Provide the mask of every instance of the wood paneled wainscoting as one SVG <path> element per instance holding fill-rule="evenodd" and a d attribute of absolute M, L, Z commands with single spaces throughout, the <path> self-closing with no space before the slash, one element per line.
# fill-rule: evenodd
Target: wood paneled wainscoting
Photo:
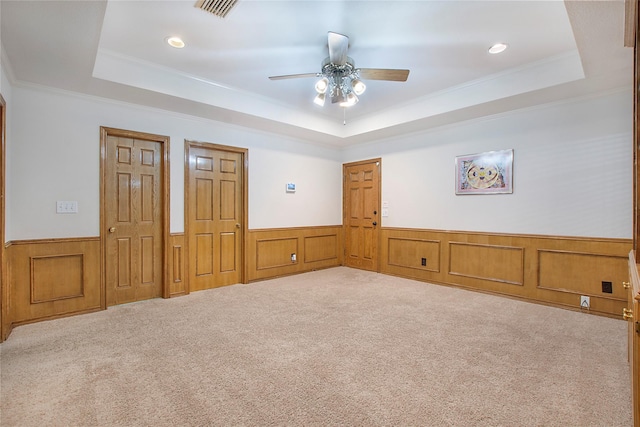
<path fill-rule="evenodd" d="M 577 310 L 581 310 L 581 296 L 588 296 L 590 300 L 590 312 L 621 319 L 622 310 L 627 306 L 627 291 L 623 286 L 628 276 L 627 262 L 632 243 L 631 239 L 613 239 L 501 234 L 391 228 L 382 227 L 381 231 L 380 272 L 410 278 L 517 297 L 528 300 Z"/>
<path fill-rule="evenodd" d="M 172 297 L 188 294 L 189 291 L 185 274 L 185 264 L 184 260 L 185 248 L 185 244 L 184 233 L 172 233 L 170 236 L 170 253 L 168 257 L 170 261 L 168 268 L 169 272 L 168 276 L 170 281 L 169 286 L 169 295 Z"/>
<path fill-rule="evenodd" d="M 342 225 L 336 226 L 302 227 L 296 228 L 248 230 L 248 281 L 252 281 L 299 273 L 342 265 L 343 259 L 343 242 Z M 292 260 L 292 254 L 295 254 L 295 260 Z"/>
<path fill-rule="evenodd" d="M 6 297 L 7 321 L 5 339 L 13 326 L 44 320 L 106 309 L 105 295 L 100 276 L 100 237 L 94 237 L 12 241 L 6 247 L 7 270 L 7 288 Z M 169 296 L 173 297 L 188 293 L 184 267 L 184 234 L 171 234 L 171 248 L 169 268 L 170 287 Z"/>
<path fill-rule="evenodd" d="M 100 310 L 105 308 L 105 296 L 101 285 L 100 268 L 100 237 L 87 238 L 72 238 L 14 241 L 8 245 L 6 257 L 9 268 L 8 310 L 11 326 L 37 321 Z"/>

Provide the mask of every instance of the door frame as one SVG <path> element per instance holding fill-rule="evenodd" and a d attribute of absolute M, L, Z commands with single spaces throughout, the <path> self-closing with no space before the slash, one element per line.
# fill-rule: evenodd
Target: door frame
<path fill-rule="evenodd" d="M 170 298 L 169 261 L 170 241 L 170 138 L 166 136 L 101 126 L 100 131 L 100 244 L 101 256 L 100 271 L 101 293 L 101 308 L 106 310 L 106 276 L 107 252 L 106 248 L 107 242 L 108 226 L 106 222 L 106 184 L 107 140 L 108 136 L 131 138 L 156 142 L 161 144 L 163 164 L 162 175 L 162 184 L 163 188 L 161 196 L 162 228 L 163 236 L 162 249 L 163 253 L 161 263 L 163 269 L 162 278 L 162 298 Z"/>
<path fill-rule="evenodd" d="M 375 253 L 375 262 L 376 266 L 375 271 L 379 273 L 381 271 L 379 255 L 381 244 L 382 215 L 381 207 L 382 203 L 382 194 L 381 190 L 382 178 L 382 158 L 376 158 L 347 163 L 343 163 L 343 182 L 342 197 L 343 201 L 342 205 L 343 217 L 343 223 L 342 227 L 343 231 L 343 247 L 344 249 L 342 265 L 345 265 L 346 254 L 347 228 L 347 220 L 346 216 L 347 212 L 347 167 L 356 166 L 376 162 L 378 167 L 378 202 L 377 211 L 380 213 L 376 245 L 377 245 Z"/>
<path fill-rule="evenodd" d="M 0 342 L 4 341 L 11 331 L 11 315 L 9 317 L 10 299 L 7 262 L 5 252 L 5 215 L 6 181 L 5 177 L 6 155 L 6 102 L 0 93 L 0 193 L 0 262 L 1 266 L 0 283 Z"/>
<path fill-rule="evenodd" d="M 185 148 L 184 169 L 184 234 L 185 238 L 184 247 L 184 258 L 185 284 L 186 294 L 190 293 L 190 264 L 189 250 L 190 246 L 189 235 L 189 221 L 190 215 L 189 193 L 188 184 L 189 186 L 190 172 L 189 163 L 191 147 L 231 152 L 240 154 L 242 159 L 241 163 L 243 168 L 242 177 L 243 182 L 241 190 L 242 206 L 242 215 L 241 228 L 242 232 L 241 245 L 240 249 L 241 253 L 240 283 L 246 284 L 248 276 L 247 253 L 246 249 L 248 246 L 248 149 L 238 147 L 206 142 L 184 139 Z"/>

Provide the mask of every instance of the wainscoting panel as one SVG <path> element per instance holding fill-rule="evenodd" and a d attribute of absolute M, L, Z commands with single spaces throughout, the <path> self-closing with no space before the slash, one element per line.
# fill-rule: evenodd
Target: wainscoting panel
<path fill-rule="evenodd" d="M 31 285 L 31 304 L 35 304 L 60 300 L 70 298 L 79 298 L 84 297 L 84 254 L 62 254 L 64 255 L 34 256 L 30 258 L 31 264 L 31 273 L 30 277 Z"/>
<path fill-rule="evenodd" d="M 7 260 L 10 265 L 9 282 L 11 301 L 10 319 L 13 325 L 98 310 L 104 308 L 104 296 L 101 290 L 100 265 L 100 239 L 96 238 L 82 238 L 17 241 L 11 242 L 7 249 Z"/>
<path fill-rule="evenodd" d="M 271 229 L 249 230 L 248 249 L 248 281 L 253 281 L 309 271 L 341 265 L 343 256 L 342 233 L 342 226 L 321 226 L 319 227 L 302 227 L 278 229 Z M 295 262 L 291 258 L 291 254 L 295 254 Z"/>
<path fill-rule="evenodd" d="M 298 253 L 298 237 L 286 237 L 284 238 L 268 238 L 256 240 L 256 266 L 257 270 L 274 269 L 284 267 L 297 263 Z M 297 260 L 291 260 L 294 255 Z"/>
<path fill-rule="evenodd" d="M 383 228 L 381 232 L 380 272 L 429 282 L 456 286 L 516 297 L 542 303 L 580 310 L 580 295 L 590 296 L 590 312 L 618 318 L 626 303 L 626 294 L 621 282 L 627 280 L 627 255 L 632 247 L 632 241 L 627 239 L 580 238 L 574 237 L 500 234 L 417 229 Z M 422 258 L 426 258 L 426 265 L 422 265 Z"/>
<path fill-rule="evenodd" d="M 481 244 L 475 244 L 455 242 L 449 242 L 449 275 L 454 275 L 478 279 L 519 285 L 523 285 L 523 278 L 524 248 L 518 247 L 509 247 Z"/>
<path fill-rule="evenodd" d="M 410 268 L 438 273 L 440 268 L 440 240 L 431 240 L 407 238 L 388 238 L 388 263 L 393 266 Z"/>
<path fill-rule="evenodd" d="M 315 263 L 320 261 L 333 260 L 338 259 L 338 250 L 340 246 L 338 243 L 338 234 L 328 234 L 330 235 L 310 236 L 304 236 L 304 263 Z"/>
<path fill-rule="evenodd" d="M 626 299 L 627 291 L 621 286 L 612 285 L 626 280 L 627 275 L 619 273 L 622 267 L 627 267 L 628 257 L 598 254 L 574 253 L 561 251 L 539 250 L 538 255 L 539 277 L 539 288 L 562 292 L 620 300 Z M 603 281 L 605 286 L 611 285 L 611 293 L 603 294 Z"/>
<path fill-rule="evenodd" d="M 188 289 L 184 267 L 184 234 L 182 233 L 170 234 L 170 243 L 171 251 L 169 255 L 169 272 L 168 276 L 170 281 L 170 297 L 188 294 Z"/>

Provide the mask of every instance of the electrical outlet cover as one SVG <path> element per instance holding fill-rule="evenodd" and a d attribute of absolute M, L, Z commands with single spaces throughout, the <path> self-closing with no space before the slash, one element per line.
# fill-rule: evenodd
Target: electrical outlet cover
<path fill-rule="evenodd" d="M 580 307 L 582 308 L 589 309 L 590 307 L 590 297 L 588 296 L 581 296 L 580 299 Z"/>

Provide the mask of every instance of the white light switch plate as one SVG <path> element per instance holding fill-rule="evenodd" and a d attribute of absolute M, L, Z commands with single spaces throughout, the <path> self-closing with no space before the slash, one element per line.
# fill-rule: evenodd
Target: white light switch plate
<path fill-rule="evenodd" d="M 56 213 L 61 214 L 69 214 L 69 213 L 73 214 L 78 213 L 78 202 L 76 201 L 57 201 L 56 204 Z"/>

